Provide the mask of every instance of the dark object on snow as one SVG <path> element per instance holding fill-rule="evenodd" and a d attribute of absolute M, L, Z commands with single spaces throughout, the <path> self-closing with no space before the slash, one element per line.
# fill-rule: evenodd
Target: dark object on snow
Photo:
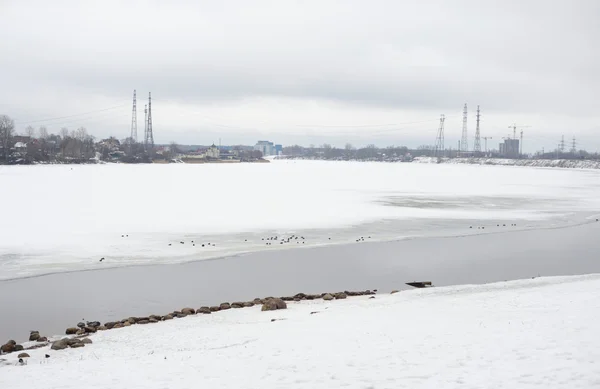
<path fill-rule="evenodd" d="M 49 354 L 45 354 L 45 358 L 50 358 L 50 355 Z"/>
<path fill-rule="evenodd" d="M 102 262 L 105 258 L 103 257 L 98 261 Z"/>
<path fill-rule="evenodd" d="M 261 311 L 269 311 L 283 309 L 287 309 L 287 304 L 282 299 L 278 298 L 274 298 L 270 299 L 266 299 L 261 309 Z"/>
<path fill-rule="evenodd" d="M 416 288 L 422 288 L 431 287 L 433 286 L 431 281 L 425 281 L 421 282 L 412 282 L 406 283 L 407 285 L 412 286 Z"/>

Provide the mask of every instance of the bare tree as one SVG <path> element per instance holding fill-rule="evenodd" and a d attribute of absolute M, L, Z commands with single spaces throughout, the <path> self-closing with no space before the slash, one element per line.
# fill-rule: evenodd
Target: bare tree
<path fill-rule="evenodd" d="M 14 122 L 9 116 L 5 115 L 0 115 L 0 145 L 5 160 L 8 160 L 10 153 L 10 149 L 12 145 L 12 139 L 14 131 Z"/>
<path fill-rule="evenodd" d="M 62 127 L 60 131 L 60 134 L 63 139 L 67 138 L 69 136 L 69 132 L 68 128 L 64 127 Z"/>
<path fill-rule="evenodd" d="M 40 126 L 39 129 L 39 138 L 42 139 L 46 140 L 48 137 L 49 136 L 48 133 L 46 126 Z"/>
<path fill-rule="evenodd" d="M 178 144 L 176 142 L 172 141 L 169 146 L 168 149 L 168 154 L 165 156 L 169 158 L 167 159 L 172 159 L 176 157 L 180 152 Z"/>
<path fill-rule="evenodd" d="M 25 128 L 25 135 L 31 138 L 34 138 L 35 136 L 35 132 L 36 132 L 34 127 L 30 125 Z"/>
<path fill-rule="evenodd" d="M 87 136 L 87 131 L 85 127 L 79 127 L 76 132 L 75 136 L 73 136 L 82 142 L 83 142 L 86 140 Z"/>

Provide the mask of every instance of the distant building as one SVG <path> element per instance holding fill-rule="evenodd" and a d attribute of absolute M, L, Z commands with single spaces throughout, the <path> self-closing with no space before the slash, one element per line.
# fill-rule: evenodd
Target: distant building
<path fill-rule="evenodd" d="M 504 157 L 509 158 L 518 158 L 520 154 L 519 149 L 519 139 L 512 139 L 508 138 L 504 140 L 504 142 L 499 144 L 499 154 Z"/>
<path fill-rule="evenodd" d="M 212 144 L 206 151 L 206 157 L 208 158 L 219 159 L 220 155 L 220 151 L 218 147 L 216 145 Z"/>
<path fill-rule="evenodd" d="M 274 151 L 274 146 L 273 142 L 265 141 L 260 141 L 260 139 L 254 147 L 254 150 L 260 151 L 263 155 L 264 156 L 266 156 L 273 155 Z"/>
<path fill-rule="evenodd" d="M 16 142 L 13 148 L 15 153 L 16 153 L 19 155 L 23 155 L 27 154 L 27 144 L 23 142 Z"/>
<path fill-rule="evenodd" d="M 238 159 L 239 155 L 239 153 L 235 150 L 220 150 L 219 153 L 219 158 L 223 160 L 231 160 Z"/>
<path fill-rule="evenodd" d="M 276 155 L 280 155 L 281 154 L 283 149 L 282 145 L 274 145 L 274 143 L 269 141 L 258 141 L 256 145 L 254 146 L 254 150 L 260 151 L 263 155 L 264 156 Z"/>

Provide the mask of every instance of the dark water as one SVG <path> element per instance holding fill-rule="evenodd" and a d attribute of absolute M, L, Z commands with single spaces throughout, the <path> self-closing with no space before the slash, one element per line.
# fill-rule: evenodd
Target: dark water
<path fill-rule="evenodd" d="M 59 334 L 82 319 L 106 321 L 137 315 L 164 314 L 186 306 L 197 308 L 203 305 L 213 305 L 224 301 L 245 300 L 272 295 L 287 295 L 299 292 L 311 293 L 330 291 L 376 289 L 381 292 L 406 288 L 403 283 L 418 280 L 431 280 L 437 286 L 471 283 L 481 283 L 538 276 L 570 275 L 600 272 L 600 222 L 572 227 L 447 238 L 429 238 L 383 243 L 358 243 L 349 245 L 255 253 L 242 256 L 174 265 L 157 265 L 55 274 L 25 279 L 0 281 L 0 340 L 24 340 L 30 330 L 39 330 L 44 335 Z"/>

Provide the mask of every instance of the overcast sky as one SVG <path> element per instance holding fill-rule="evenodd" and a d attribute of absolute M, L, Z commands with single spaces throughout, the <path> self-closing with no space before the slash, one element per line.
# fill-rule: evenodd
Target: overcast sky
<path fill-rule="evenodd" d="M 84 126 L 96 137 L 116 136 L 124 139 L 130 132 L 133 88 L 138 92 L 138 138 L 143 138 L 145 102 L 151 90 L 155 141 L 201 144 L 221 141 L 225 144 L 252 143 L 261 138 L 284 144 L 366 144 L 415 146 L 434 143 L 440 114 L 446 114 L 446 145 L 456 145 L 461 133 L 463 104 L 468 103 L 469 149 L 473 147 L 476 105 L 481 105 L 481 135 L 493 137 L 488 148 L 510 133 L 509 124 L 532 126 L 524 128 L 525 150 L 554 149 L 563 133 L 568 144 L 575 135 L 579 144 L 590 150 L 600 150 L 600 0 L 404 1 L 328 1 L 242 1 L 111 1 L 68 1 L 0 0 L 0 113 L 13 117 L 20 132 L 28 125 L 46 125 L 50 131 Z"/>

